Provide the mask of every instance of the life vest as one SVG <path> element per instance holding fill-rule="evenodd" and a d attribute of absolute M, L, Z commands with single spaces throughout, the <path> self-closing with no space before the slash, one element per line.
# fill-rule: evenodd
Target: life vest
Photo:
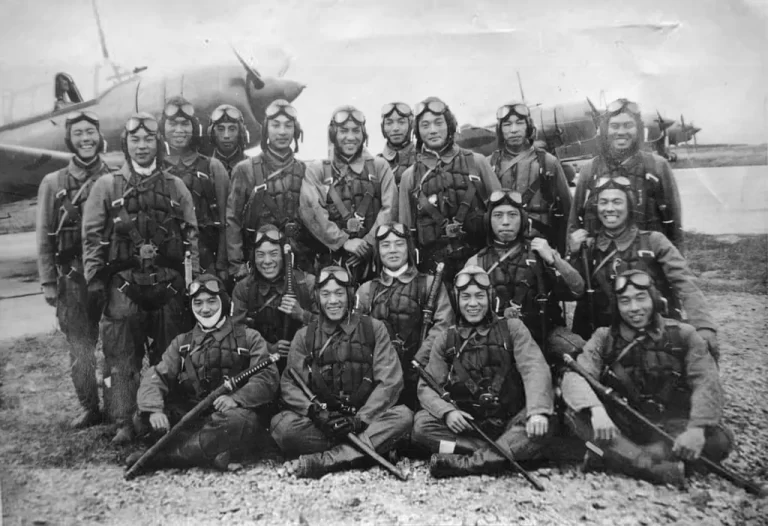
<path fill-rule="evenodd" d="M 630 170 L 620 167 L 616 176 L 624 175 L 629 179 L 636 200 L 634 204 L 634 222 L 641 229 L 661 232 L 671 239 L 675 238 L 675 226 L 671 214 L 671 203 L 665 194 L 655 158 L 650 152 L 639 151 L 640 161 Z M 592 160 L 590 172 L 579 174 L 587 180 L 584 202 L 574 203 L 578 207 L 578 216 L 587 231 L 593 233 L 599 229 L 600 224 L 597 214 L 597 197 L 594 193 L 597 182 L 602 176 L 611 176 L 601 156 Z"/>
<path fill-rule="evenodd" d="M 179 352 L 182 362 L 178 382 L 183 392 L 190 398 L 194 400 L 200 400 L 222 385 L 225 377 L 232 377 L 248 369 L 251 360 L 250 351 L 247 347 L 247 339 L 246 328 L 239 324 L 233 324 L 231 320 L 224 322 L 232 325 L 232 329 L 221 341 L 217 341 L 212 333 L 200 333 L 194 338 L 195 332 L 191 331 L 183 334 Z"/>
<path fill-rule="evenodd" d="M 606 346 L 611 351 L 606 358 L 601 380 L 624 396 L 634 408 L 639 410 L 649 417 L 660 418 L 667 416 L 688 417 L 690 410 L 691 391 L 687 383 L 685 362 L 688 350 L 682 337 L 680 323 L 674 320 L 665 319 L 665 329 L 659 342 L 654 341 L 649 338 L 644 339 L 617 361 L 621 352 L 630 342 L 621 337 L 618 330 L 611 329 Z"/>
<path fill-rule="evenodd" d="M 249 327 L 258 331 L 267 342 L 275 343 L 283 338 L 283 332 L 284 320 L 287 315 L 278 310 L 283 297 L 285 288 L 283 279 L 276 283 L 270 283 L 266 295 L 259 291 L 260 287 L 264 285 L 264 281 L 253 276 L 249 277 L 246 322 Z M 303 272 L 297 269 L 293 269 L 294 276 L 295 294 L 299 303 L 304 309 L 308 309 L 310 304 L 310 298 L 305 276 Z M 291 341 L 296 332 L 303 326 L 302 322 L 291 318 L 288 334 Z"/>
<path fill-rule="evenodd" d="M 411 209 L 415 211 L 415 218 L 418 246 L 429 251 L 447 247 L 452 250 L 463 250 L 467 251 L 467 247 L 476 247 L 474 251 L 480 250 L 485 240 L 485 230 L 483 216 L 485 210 L 486 190 L 475 164 L 474 154 L 470 151 L 461 150 L 446 167 L 438 160 L 436 169 L 429 169 L 418 153 L 414 167 L 414 189 L 410 196 Z M 461 231 L 449 236 L 450 224 L 458 224 Z"/>
<path fill-rule="evenodd" d="M 321 401 L 329 405 L 332 410 L 342 406 L 358 409 L 363 406 L 373 389 L 373 352 L 375 348 L 375 337 L 371 317 L 357 314 L 358 318 L 354 331 L 349 334 L 339 328 L 331 337 L 332 341 L 328 342 L 317 320 L 312 321 L 307 328 L 305 343 L 308 351 L 307 364 L 311 369 L 311 388 Z M 325 345 L 320 344 L 325 339 Z"/>
<path fill-rule="evenodd" d="M 152 244 L 157 250 L 155 265 L 182 271 L 185 251 L 183 233 L 185 223 L 180 203 L 175 200 L 171 190 L 176 177 L 168 173 L 158 171 L 140 180 L 135 173 L 129 185 L 121 174 L 115 174 L 113 178 L 113 195 L 120 196 L 110 204 L 110 222 L 107 227 L 107 237 L 110 241 L 109 265 L 126 268 L 140 265 L 139 251 L 143 245 Z"/>
<path fill-rule="evenodd" d="M 373 158 L 364 161 L 364 168 L 359 175 L 349 169 L 345 177 L 338 179 L 333 177 L 333 169 L 331 161 L 323 160 L 324 181 L 331 181 L 326 200 L 329 220 L 334 223 L 353 238 L 361 238 L 365 236 L 375 223 L 381 206 L 381 182 L 377 180 Z M 359 229 L 350 229 L 352 223 L 359 223 Z"/>
<path fill-rule="evenodd" d="M 371 317 L 382 321 L 386 327 L 392 342 L 398 342 L 396 347 L 404 369 L 409 366 L 421 343 L 420 338 L 422 319 L 422 309 L 426 306 L 428 293 L 427 286 L 427 275 L 419 273 L 408 283 L 403 283 L 394 277 L 392 285 L 388 287 L 384 286 L 379 278 L 372 280 L 370 288 L 371 308 Z"/>
<path fill-rule="evenodd" d="M 525 399 L 522 378 L 515 365 L 512 341 L 506 321 L 502 319 L 496 319 L 488 332 L 485 336 L 475 332 L 468 341 L 462 339 L 456 327 L 451 327 L 447 334 L 445 355 L 450 367 L 446 389 L 462 410 L 481 418 L 508 418 L 525 408 Z M 489 413 L 481 407 L 480 400 L 483 394 L 488 394 L 498 399 L 498 404 L 493 413 Z"/>
<path fill-rule="evenodd" d="M 386 159 L 381 153 L 376 155 L 387 161 L 392 171 L 397 185 L 399 186 L 403 173 L 416 162 L 416 150 L 414 144 L 409 144 L 409 145 L 399 150 L 395 150 L 395 156 L 391 161 Z"/>
<path fill-rule="evenodd" d="M 54 197 L 53 210 L 54 210 L 48 230 L 48 235 L 53 236 L 56 249 L 55 261 L 59 265 L 67 265 L 74 260 L 82 259 L 82 209 L 89 195 L 96 178 L 92 175 L 87 175 L 83 181 L 78 180 L 70 174 L 68 168 L 63 168 L 57 172 L 57 191 Z M 109 169 L 103 164 L 100 174 L 109 173 Z"/>

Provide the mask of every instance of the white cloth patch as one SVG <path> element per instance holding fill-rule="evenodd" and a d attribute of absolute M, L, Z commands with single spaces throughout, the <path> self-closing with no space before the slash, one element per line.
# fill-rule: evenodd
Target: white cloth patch
<path fill-rule="evenodd" d="M 439 443 L 439 453 L 451 454 L 455 452 L 456 442 L 441 440 Z"/>

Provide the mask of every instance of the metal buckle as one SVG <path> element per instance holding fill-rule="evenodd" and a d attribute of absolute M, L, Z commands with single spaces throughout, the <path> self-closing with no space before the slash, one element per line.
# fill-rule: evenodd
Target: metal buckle
<path fill-rule="evenodd" d="M 254 195 L 255 194 L 258 193 L 259 190 L 265 190 L 267 189 L 267 185 L 265 182 L 264 184 L 255 186 L 253 190 Z"/>
<path fill-rule="evenodd" d="M 125 199 L 122 197 L 113 201 L 112 202 L 112 207 L 120 207 L 124 206 Z"/>
<path fill-rule="evenodd" d="M 55 198 L 60 198 L 66 196 L 67 192 L 67 190 L 65 189 L 61 189 L 55 194 Z"/>
<path fill-rule="evenodd" d="M 453 239 L 457 238 L 463 233 L 462 224 L 454 220 L 453 220 L 445 225 L 445 229 L 446 237 Z"/>
<path fill-rule="evenodd" d="M 206 179 L 210 179 L 209 175 L 199 171 L 196 172 L 196 173 L 198 177 L 202 177 Z"/>
<path fill-rule="evenodd" d="M 139 249 L 139 256 L 141 260 L 153 260 L 157 257 L 158 253 L 157 247 L 152 243 L 148 243 L 143 245 Z"/>
<path fill-rule="evenodd" d="M 468 177 L 470 181 L 477 182 L 479 183 L 481 180 L 479 176 L 471 174 L 469 174 Z"/>
<path fill-rule="evenodd" d="M 347 220 L 347 228 L 348 232 L 353 233 L 358 233 L 362 228 L 363 220 L 356 214 Z"/>
<path fill-rule="evenodd" d="M 284 225 L 283 232 L 286 237 L 290 237 L 292 238 L 297 236 L 299 232 L 299 226 L 294 222 L 289 222 Z"/>
<path fill-rule="evenodd" d="M 66 277 L 71 278 L 74 273 L 76 273 L 76 270 L 72 267 L 70 267 L 68 272 L 65 275 Z"/>
<path fill-rule="evenodd" d="M 124 281 L 122 285 L 119 288 L 118 286 L 118 291 L 122 292 L 120 293 L 125 293 L 125 290 L 129 284 L 129 282 L 128 281 Z"/>

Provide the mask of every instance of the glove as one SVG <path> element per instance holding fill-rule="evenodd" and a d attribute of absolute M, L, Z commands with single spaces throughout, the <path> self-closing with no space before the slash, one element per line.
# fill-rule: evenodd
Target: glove
<path fill-rule="evenodd" d="M 323 430 L 329 420 L 331 416 L 330 412 L 326 409 L 320 409 L 320 407 L 316 405 L 313 405 L 309 407 L 308 416 L 313 423 L 319 428 Z"/>
<path fill-rule="evenodd" d="M 690 461 L 697 459 L 700 455 L 706 441 L 705 432 L 704 428 L 698 427 L 688 429 L 676 438 L 673 447 L 673 452 L 681 459 Z"/>
<path fill-rule="evenodd" d="M 57 302 L 57 285 L 54 283 L 47 283 L 42 285 L 42 287 L 44 298 L 48 305 L 55 307 Z"/>
<path fill-rule="evenodd" d="M 235 281 L 239 281 L 246 277 L 250 274 L 250 271 L 247 264 L 244 263 L 239 266 L 237 271 L 234 276 Z"/>
<path fill-rule="evenodd" d="M 352 433 L 356 434 L 362 432 L 366 426 L 358 416 L 345 415 L 338 413 L 332 413 L 331 417 L 325 425 L 323 432 L 330 438 L 337 440 L 343 439 L 347 434 Z"/>
<path fill-rule="evenodd" d="M 716 363 L 719 363 L 719 358 L 720 354 L 719 349 L 719 343 L 717 338 L 717 334 L 714 330 L 706 328 L 702 328 L 697 330 L 698 333 L 706 343 L 709 351 Z"/>
<path fill-rule="evenodd" d="M 88 303 L 87 308 L 88 316 L 91 320 L 98 321 L 101 317 L 107 302 L 107 293 L 104 282 L 99 279 L 93 279 L 88 285 Z"/>

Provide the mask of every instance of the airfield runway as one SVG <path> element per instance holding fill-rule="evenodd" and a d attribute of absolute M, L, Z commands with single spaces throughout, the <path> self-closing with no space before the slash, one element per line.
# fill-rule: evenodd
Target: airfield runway
<path fill-rule="evenodd" d="M 715 235 L 738 234 L 768 234 L 768 166 L 745 166 L 740 167 L 705 168 L 674 170 L 683 205 L 683 222 L 685 229 Z M 0 235 L 0 299 L 0 313 L 0 341 L 26 335 L 46 332 L 55 329 L 55 309 L 46 305 L 40 294 L 27 296 L 40 291 L 37 280 L 29 281 L 35 270 L 36 245 L 34 232 Z"/>

